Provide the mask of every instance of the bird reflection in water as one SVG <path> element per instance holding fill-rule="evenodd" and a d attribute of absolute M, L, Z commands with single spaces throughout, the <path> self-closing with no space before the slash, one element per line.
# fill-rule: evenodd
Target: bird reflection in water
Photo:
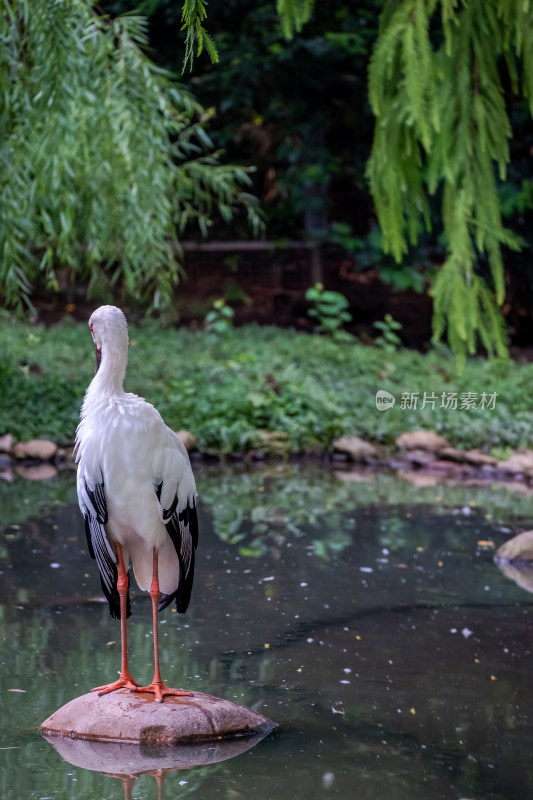
<path fill-rule="evenodd" d="M 105 777 L 118 778 L 123 782 L 124 790 L 124 796 L 125 800 L 132 800 L 132 794 L 135 783 L 139 777 L 148 776 L 153 776 L 157 784 L 158 790 L 157 796 L 158 800 L 162 800 L 163 796 L 164 782 L 168 775 L 180 769 L 186 770 L 189 767 L 176 767 L 178 768 L 157 769 L 139 773 L 126 775 L 110 773 L 102 773 Z"/>

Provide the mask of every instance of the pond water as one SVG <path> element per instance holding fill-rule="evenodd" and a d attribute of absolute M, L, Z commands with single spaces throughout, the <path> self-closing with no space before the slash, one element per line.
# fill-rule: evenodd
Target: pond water
<path fill-rule="evenodd" d="M 533 525 L 533 498 L 521 486 L 443 486 L 430 479 L 414 479 L 367 473 L 342 473 L 278 464 L 266 469 L 196 468 L 201 504 L 201 536 L 193 601 L 185 617 L 167 610 L 160 615 L 162 674 L 168 684 L 218 695 L 254 708 L 279 724 L 275 732 L 245 752 L 217 763 L 123 779 L 69 764 L 37 731 L 40 722 L 68 700 L 114 678 L 120 666 L 120 631 L 101 599 L 95 563 L 88 556 L 71 473 L 38 483 L 17 477 L 0 485 L 0 715 L 0 796 L 5 800 L 152 798 L 348 798 L 522 798 L 532 793 L 533 713 L 533 597 L 493 564 L 494 549 L 510 536 Z M 129 629 L 130 666 L 136 678 L 148 681 L 154 671 L 149 596 L 135 591 Z"/>

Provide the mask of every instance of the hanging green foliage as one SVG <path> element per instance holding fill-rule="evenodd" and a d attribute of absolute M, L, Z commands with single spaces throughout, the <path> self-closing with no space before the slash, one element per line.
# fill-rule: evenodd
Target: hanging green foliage
<path fill-rule="evenodd" d="M 212 63 L 218 63 L 219 57 L 215 42 L 208 33 L 203 24 L 207 16 L 207 0 L 183 0 L 182 13 L 182 30 L 186 30 L 185 53 L 183 65 L 183 72 L 188 68 L 191 72 L 195 56 L 199 56 L 205 49 L 210 57 Z M 311 18 L 315 0 L 276 0 L 276 8 L 284 35 L 287 39 L 291 39 L 295 33 L 301 32 L 303 26 Z"/>
<path fill-rule="evenodd" d="M 533 7 L 530 0 L 407 0 L 388 1 L 382 15 L 380 32 L 370 64 L 369 77 L 370 102 L 377 119 L 368 175 L 383 233 L 385 249 L 399 261 L 418 238 L 422 224 L 430 228 L 428 195 L 442 192 L 442 220 L 448 255 L 433 283 L 434 313 L 434 338 L 440 338 L 445 331 L 460 363 L 481 344 L 493 355 L 506 355 L 504 328 L 499 310 L 505 295 L 502 247 L 519 249 L 522 241 L 502 224 L 497 181 L 505 179 L 511 133 L 502 84 L 504 69 L 515 91 L 528 99 L 533 113 Z"/>
<path fill-rule="evenodd" d="M 0 0 L 0 137 L 2 157 L 0 161 L 0 290 L 10 305 L 30 304 L 32 284 L 57 288 L 57 267 L 64 267 L 78 280 L 104 275 L 109 284 L 119 283 L 125 292 L 157 306 L 167 303 L 179 276 L 179 232 L 192 221 L 205 233 L 216 211 L 229 221 L 239 207 L 244 209 L 253 228 L 260 224 L 256 202 L 246 190 L 251 181 L 243 168 L 221 164 L 202 125 L 208 117 L 200 105 L 143 53 L 148 40 L 145 19 L 131 14 L 112 19 L 96 15 L 91 0 Z"/>
<path fill-rule="evenodd" d="M 202 0 L 185 0 L 182 13 L 182 30 L 186 30 L 185 53 L 183 65 L 183 72 L 188 68 L 192 71 L 192 67 L 195 55 L 195 46 L 196 48 L 196 55 L 200 56 L 205 46 L 212 63 L 218 63 L 219 59 L 216 46 L 212 38 L 207 32 L 203 24 L 207 14 L 206 7 L 207 3 Z"/>
<path fill-rule="evenodd" d="M 314 0 L 277 0 L 276 7 L 280 20 L 284 36 L 288 39 L 292 38 L 294 32 L 301 32 L 303 25 L 309 21 L 313 12 Z"/>

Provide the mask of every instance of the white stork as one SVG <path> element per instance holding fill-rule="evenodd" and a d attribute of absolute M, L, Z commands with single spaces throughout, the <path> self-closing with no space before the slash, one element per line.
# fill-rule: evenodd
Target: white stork
<path fill-rule="evenodd" d="M 80 508 L 84 516 L 89 552 L 96 561 L 100 572 L 102 588 L 109 604 L 111 616 L 121 620 L 121 671 L 118 681 L 93 689 L 102 694 L 124 687 L 135 691 L 154 693 L 157 701 L 162 701 L 165 695 L 187 695 L 191 693 L 168 688 L 161 680 L 158 651 L 157 614 L 175 599 L 178 612 L 185 612 L 189 604 L 193 581 L 195 552 L 198 536 L 195 481 L 186 449 L 173 431 L 165 425 L 158 411 L 143 399 L 123 389 L 128 353 L 128 327 L 123 311 L 113 306 L 102 306 L 93 313 L 89 321 L 96 352 L 96 373 L 86 392 L 81 411 L 81 420 L 76 432 L 77 490 Z M 127 653 L 126 618 L 131 614 L 128 584 L 128 569 L 131 562 L 139 588 L 150 591 L 152 601 L 155 674 L 151 685 L 142 687 L 132 678 L 128 668 Z"/>

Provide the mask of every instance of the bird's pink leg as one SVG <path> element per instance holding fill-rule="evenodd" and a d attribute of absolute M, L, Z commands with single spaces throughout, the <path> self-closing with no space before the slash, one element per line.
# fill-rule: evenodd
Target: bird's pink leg
<path fill-rule="evenodd" d="M 192 696 L 193 693 L 174 689 L 167 687 L 163 682 L 161 678 L 159 666 L 158 641 L 158 621 L 157 617 L 160 594 L 158 575 L 158 555 L 157 548 L 153 547 L 153 576 L 151 585 L 150 594 L 152 600 L 153 620 L 154 658 L 155 669 L 152 683 L 148 686 L 135 688 L 134 691 L 139 692 L 154 693 L 157 701 L 162 702 L 165 695 L 178 696 Z"/>
<path fill-rule="evenodd" d="M 120 600 L 121 628 L 121 667 L 120 676 L 118 680 L 112 683 L 95 688 L 91 691 L 99 692 L 99 695 L 103 695 L 113 691 L 124 687 L 132 690 L 139 685 L 132 677 L 128 669 L 127 646 L 127 629 L 126 625 L 127 607 L 128 577 L 124 562 L 121 543 L 116 542 L 116 548 L 118 563 L 118 571 L 117 588 Z"/>
<path fill-rule="evenodd" d="M 108 777 L 118 778 L 123 782 L 124 788 L 124 800 L 132 800 L 132 792 L 133 788 L 138 776 L 133 774 L 129 775 L 118 774 L 108 773 L 101 773 Z"/>

